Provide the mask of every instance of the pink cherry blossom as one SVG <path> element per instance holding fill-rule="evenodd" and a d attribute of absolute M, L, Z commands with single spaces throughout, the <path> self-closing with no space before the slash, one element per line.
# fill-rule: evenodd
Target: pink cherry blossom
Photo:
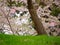
<path fill-rule="evenodd" d="M 10 8 L 10 13 L 15 13 L 16 10 L 13 8 L 11 10 Z"/>
<path fill-rule="evenodd" d="M 56 24 L 56 22 L 52 21 L 48 24 L 51 24 L 48 26 L 55 26 Z"/>

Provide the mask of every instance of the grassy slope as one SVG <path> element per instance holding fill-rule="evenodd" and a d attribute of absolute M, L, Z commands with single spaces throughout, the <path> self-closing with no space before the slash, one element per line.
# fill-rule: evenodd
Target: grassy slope
<path fill-rule="evenodd" d="M 54 37 L 42 36 L 20 36 L 10 35 L 0 34 L 0 45 L 60 45 L 60 41 L 59 43 L 60 40 L 60 37 Z"/>

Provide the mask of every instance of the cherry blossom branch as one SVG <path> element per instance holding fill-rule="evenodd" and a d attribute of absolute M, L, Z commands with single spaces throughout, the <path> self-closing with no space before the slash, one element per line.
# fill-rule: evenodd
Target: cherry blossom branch
<path fill-rule="evenodd" d="M 3 14 L 8 22 L 8 26 L 9 25 L 11 30 L 13 33 L 14 35 L 14 32 L 11 25 L 9 20 L 8 17 L 8 16 L 6 15 L 9 15 L 10 9 L 8 13 L 8 14 L 5 13 L 1 8 L 0 6 L 0 10 L 4 13 Z"/>

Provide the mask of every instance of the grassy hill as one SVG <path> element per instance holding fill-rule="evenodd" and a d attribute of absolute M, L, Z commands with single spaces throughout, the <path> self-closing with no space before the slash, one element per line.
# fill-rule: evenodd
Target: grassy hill
<path fill-rule="evenodd" d="M 45 36 L 41 36 L 43 35 L 39 36 L 22 36 L 10 35 L 0 34 L 0 45 L 60 45 L 60 37 L 55 37 L 49 36 L 51 37 Z"/>

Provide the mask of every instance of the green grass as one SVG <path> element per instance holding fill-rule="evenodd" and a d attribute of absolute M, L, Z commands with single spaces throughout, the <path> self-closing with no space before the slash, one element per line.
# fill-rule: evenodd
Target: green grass
<path fill-rule="evenodd" d="M 10 35 L 0 34 L 0 45 L 60 45 L 60 37 L 55 37 L 49 36 L 51 37 L 47 36 L 41 36 L 43 35 L 39 36 L 22 36 Z"/>

